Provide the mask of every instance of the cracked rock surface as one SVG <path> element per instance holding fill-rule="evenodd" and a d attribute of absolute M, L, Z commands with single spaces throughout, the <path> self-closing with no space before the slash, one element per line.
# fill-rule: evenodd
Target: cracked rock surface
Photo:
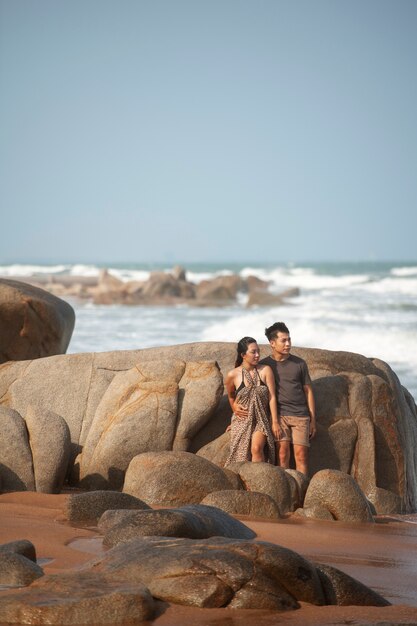
<path fill-rule="evenodd" d="M 112 548 L 105 556 L 88 567 L 110 579 L 144 583 L 155 598 L 169 602 L 208 608 L 219 607 L 287 610 L 298 609 L 300 601 L 318 605 L 342 603 L 378 606 L 385 606 L 389 604 L 385 599 L 359 582 L 332 567 L 320 568 L 292 550 L 270 543 L 214 537 L 208 539 L 198 540 L 158 537 L 143 537 Z"/>

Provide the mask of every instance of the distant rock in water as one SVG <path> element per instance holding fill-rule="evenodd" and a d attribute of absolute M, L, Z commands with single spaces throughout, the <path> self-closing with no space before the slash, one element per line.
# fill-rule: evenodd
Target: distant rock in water
<path fill-rule="evenodd" d="M 0 363 L 32 359 L 65 353 L 69 344 L 75 323 L 75 314 L 71 306 L 66 302 L 40 288 L 19 281 L 0 279 Z"/>
<path fill-rule="evenodd" d="M 207 342 L 131 351 L 56 356 L 32 361 L 11 362 L 2 366 L 0 377 L 0 396 L 8 428 L 3 434 L 0 458 L 0 481 L 4 489 L 33 488 L 33 474 L 24 473 L 17 458 L 31 458 L 24 423 L 30 404 L 38 411 L 46 409 L 65 420 L 71 437 L 71 454 L 67 475 L 71 474 L 71 484 L 90 489 L 120 489 L 124 483 L 126 471 L 133 458 L 143 453 L 168 451 L 197 453 L 203 447 L 201 456 L 221 466 L 228 437 L 223 436 L 232 414 L 223 387 L 223 377 L 234 365 L 235 343 Z M 307 361 L 312 376 L 317 408 L 317 434 L 310 447 L 310 475 L 324 469 L 338 470 L 353 477 L 378 514 L 417 511 L 417 409 L 412 397 L 386 363 L 352 353 L 294 347 L 293 352 Z M 297 499 L 297 480 L 293 475 L 286 491 L 284 510 L 293 510 Z M 270 346 L 261 346 L 261 356 L 269 354 Z M 236 473 L 232 488 L 238 489 L 239 479 Z M 13 433 L 19 432 L 22 452 Z M 262 482 L 257 480 L 255 491 L 262 491 Z M 62 474 L 59 456 L 54 461 Z M 306 489 L 298 485 L 302 497 Z M 29 434 L 32 421 L 28 420 Z"/>
<path fill-rule="evenodd" d="M 143 281 L 123 281 L 113 275 L 106 269 L 101 270 L 98 277 L 63 275 L 27 277 L 28 283 L 43 287 L 57 296 L 92 300 L 95 304 L 106 305 L 113 304 L 163 306 L 182 304 L 199 307 L 220 307 L 241 303 L 240 296 L 246 301 L 246 306 L 267 306 L 284 304 L 286 299 L 299 295 L 299 288 L 285 289 L 282 293 L 274 294 L 269 292 L 269 283 L 254 276 L 242 277 L 237 274 L 217 276 L 197 283 L 187 280 L 185 268 L 176 265 L 171 272 L 157 271 L 151 272 L 148 279 Z"/>

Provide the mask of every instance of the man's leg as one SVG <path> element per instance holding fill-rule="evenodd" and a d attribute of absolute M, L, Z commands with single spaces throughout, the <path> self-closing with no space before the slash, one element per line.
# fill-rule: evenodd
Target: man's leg
<path fill-rule="evenodd" d="M 257 431 L 253 433 L 251 441 L 251 448 L 252 462 L 262 462 L 265 460 L 264 455 L 264 448 L 266 441 L 266 437 L 261 431 Z"/>
<path fill-rule="evenodd" d="M 308 450 L 309 450 L 308 446 L 302 445 L 294 444 L 294 454 L 296 466 L 296 469 L 301 472 L 307 476 L 308 474 Z"/>
<path fill-rule="evenodd" d="M 278 447 L 279 463 L 281 467 L 285 468 L 289 468 L 290 454 L 290 448 L 291 442 L 289 441 L 284 440 L 279 442 Z"/>

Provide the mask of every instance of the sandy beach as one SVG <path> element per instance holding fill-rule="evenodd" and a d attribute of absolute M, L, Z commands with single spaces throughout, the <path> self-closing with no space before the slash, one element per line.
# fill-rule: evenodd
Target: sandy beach
<path fill-rule="evenodd" d="M 417 524 L 380 519 L 379 523 L 371 525 L 291 519 L 274 522 L 257 519 L 240 518 L 257 533 L 259 540 L 273 542 L 297 551 L 309 559 L 331 564 L 360 580 L 386 597 L 394 606 L 384 608 L 366 607 L 319 607 L 303 604 L 299 610 L 286 613 L 254 610 L 202 609 L 160 603 L 157 616 L 149 623 L 156 626 L 227 625 L 233 626 L 285 624 L 299 626 L 306 624 L 417 624 L 417 563 L 415 557 L 415 548 L 417 540 Z M 38 561 L 46 573 L 56 573 L 79 568 L 95 556 L 103 553 L 100 537 L 94 528 L 74 527 L 63 520 L 62 510 L 67 494 L 51 495 L 29 492 L 0 494 L 0 543 L 21 539 L 29 539 L 36 546 Z"/>

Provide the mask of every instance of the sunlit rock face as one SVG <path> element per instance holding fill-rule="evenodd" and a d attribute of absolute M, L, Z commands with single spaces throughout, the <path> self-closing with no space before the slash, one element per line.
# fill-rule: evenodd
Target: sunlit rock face
<path fill-rule="evenodd" d="M 32 359 L 65 353 L 69 344 L 75 324 L 75 314 L 72 308 L 68 303 L 40 288 L 19 281 L 4 279 L 0 279 L 0 363 Z"/>
<path fill-rule="evenodd" d="M 223 389 L 223 378 L 234 365 L 235 343 L 204 342 L 141 350 L 59 356 L 4 364 L 0 371 L 0 396 L 2 406 L 15 410 L 24 421 L 30 405 L 33 411 L 47 409 L 65 421 L 70 432 L 71 452 L 68 470 L 72 484 L 91 489 L 121 489 L 128 465 L 134 457 L 145 452 L 160 451 L 196 452 L 211 442 L 214 456 L 203 454 L 207 459 L 221 465 L 228 439 L 224 437 L 218 447 L 215 439 L 223 435 L 230 420 L 231 411 Z M 307 361 L 312 378 L 317 407 L 317 434 L 310 447 L 310 476 L 322 469 L 336 469 L 351 475 L 379 513 L 417 510 L 417 412 L 415 403 L 408 391 L 402 387 L 396 375 L 386 363 L 356 354 L 315 349 L 295 348 L 293 352 Z M 269 346 L 261 346 L 262 356 L 269 354 Z M 7 458 L 0 459 L 0 464 L 7 466 Z M 27 446 L 22 430 L 22 445 Z"/>

